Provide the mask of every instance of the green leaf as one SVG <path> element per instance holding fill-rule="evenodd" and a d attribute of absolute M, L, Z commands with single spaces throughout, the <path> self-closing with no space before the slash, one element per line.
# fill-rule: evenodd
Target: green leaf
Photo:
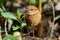
<path fill-rule="evenodd" d="M 16 38 L 12 35 L 8 35 L 4 38 L 2 39 L 5 40 L 19 40 Z"/>
<path fill-rule="evenodd" d="M 2 10 L 4 9 L 0 8 L 0 14 L 4 11 Z"/>
<path fill-rule="evenodd" d="M 43 3 L 47 2 L 47 0 L 42 0 Z"/>
<path fill-rule="evenodd" d="M 25 27 L 26 25 L 26 23 L 24 22 L 21 23 L 21 28 Z"/>
<path fill-rule="evenodd" d="M 37 1 L 35 0 L 28 0 L 30 1 L 30 5 L 35 5 Z"/>
<path fill-rule="evenodd" d="M 21 13 L 18 9 L 17 11 L 17 16 L 20 21 L 21 17 L 20 19 L 21 16 Z"/>
<path fill-rule="evenodd" d="M 60 15 L 54 18 L 55 21 L 59 19 L 60 17 Z"/>
<path fill-rule="evenodd" d="M 9 12 L 2 12 L 1 15 L 5 18 L 14 19 L 12 20 L 17 20 L 17 19 L 14 15 L 13 13 Z"/>
<path fill-rule="evenodd" d="M 16 26 L 12 26 L 12 27 L 14 31 L 19 29 L 21 27 L 18 26 L 14 27 Z"/>

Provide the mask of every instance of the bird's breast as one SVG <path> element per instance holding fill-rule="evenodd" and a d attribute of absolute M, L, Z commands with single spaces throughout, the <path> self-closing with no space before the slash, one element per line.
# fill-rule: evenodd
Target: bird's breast
<path fill-rule="evenodd" d="M 30 22 L 30 25 L 33 26 L 35 26 L 39 24 L 41 20 L 41 16 L 40 13 L 38 14 L 27 16 L 27 20 L 31 21 Z"/>

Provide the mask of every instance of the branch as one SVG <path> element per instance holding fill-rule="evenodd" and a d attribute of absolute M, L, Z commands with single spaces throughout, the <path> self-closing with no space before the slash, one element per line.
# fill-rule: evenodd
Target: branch
<path fill-rule="evenodd" d="M 5 21 L 5 32 L 7 36 L 8 34 L 7 29 L 6 25 L 7 27 L 7 18 Z"/>

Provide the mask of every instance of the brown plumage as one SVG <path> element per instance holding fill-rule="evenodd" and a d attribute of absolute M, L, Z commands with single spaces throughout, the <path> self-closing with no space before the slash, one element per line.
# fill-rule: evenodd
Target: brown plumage
<path fill-rule="evenodd" d="M 37 27 L 38 29 L 38 35 L 42 35 L 42 31 L 41 28 L 43 27 L 40 26 L 41 20 L 41 13 L 39 11 L 37 7 L 33 6 L 28 6 L 27 9 L 28 9 L 26 13 L 26 21 L 27 25 L 33 27 Z"/>

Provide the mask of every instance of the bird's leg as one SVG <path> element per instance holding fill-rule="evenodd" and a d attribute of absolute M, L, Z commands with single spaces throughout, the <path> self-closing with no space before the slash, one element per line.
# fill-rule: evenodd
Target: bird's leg
<path fill-rule="evenodd" d="M 35 37 L 34 32 L 34 27 L 35 29 L 34 25 L 32 28 L 33 32 L 33 37 Z"/>
<path fill-rule="evenodd" d="M 30 25 L 28 28 L 28 36 L 30 36 Z"/>

